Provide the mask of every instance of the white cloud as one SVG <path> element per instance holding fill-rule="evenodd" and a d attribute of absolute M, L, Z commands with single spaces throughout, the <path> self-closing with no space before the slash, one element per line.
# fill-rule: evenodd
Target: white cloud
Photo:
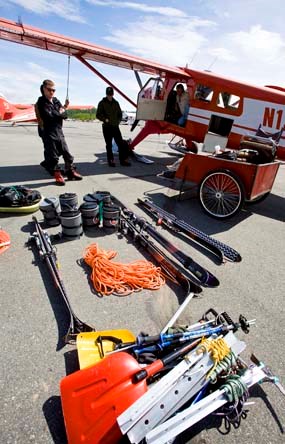
<path fill-rule="evenodd" d="M 214 27 L 213 22 L 203 20 L 200 22 L 197 18 L 184 20 L 185 19 L 162 19 L 158 22 L 152 17 L 148 17 L 144 21 L 132 22 L 120 29 L 110 29 L 110 34 L 104 38 L 110 42 L 118 43 L 129 51 L 142 57 L 161 62 L 170 65 L 174 65 L 185 66 L 192 59 L 194 54 L 202 48 L 206 44 L 207 40 L 198 30 L 199 27 Z"/>
<path fill-rule="evenodd" d="M 284 85 L 284 70 L 285 38 L 283 26 L 273 26 L 269 19 L 268 9 L 273 9 L 273 3 L 264 13 L 260 8 L 254 7 L 254 2 L 249 0 L 248 7 L 245 0 L 241 0 L 242 7 L 232 0 L 218 0 L 214 2 L 202 0 L 197 10 L 198 0 L 182 8 L 155 7 L 156 2 L 142 3 L 129 1 L 99 0 L 81 0 L 81 7 L 89 3 L 88 11 L 96 10 L 96 16 L 100 17 L 101 5 L 116 9 L 108 15 L 109 22 L 104 26 L 97 37 L 110 42 L 107 46 L 159 62 L 172 66 L 184 66 L 188 64 L 189 68 L 201 70 L 210 69 L 217 74 L 258 85 L 271 84 Z M 13 63 L 11 51 L 7 46 L 7 53 L 0 40 L 2 57 L 0 61 L 0 89 L 8 97 L 8 87 L 15 100 L 24 100 L 24 93 L 18 86 L 22 79 L 30 86 L 31 92 L 25 91 L 26 101 L 30 101 L 39 90 L 39 85 L 43 78 L 50 77 L 58 84 L 57 95 L 63 100 L 66 90 L 66 80 L 67 66 L 62 55 L 43 52 L 32 53 L 32 48 L 20 47 L 16 57 L 19 63 Z M 104 95 L 106 85 L 83 66 L 74 61 L 71 68 L 72 78 L 70 95 L 78 102 L 96 102 Z M 135 101 L 138 88 L 133 73 L 127 70 L 120 70 L 106 65 L 98 64 L 98 69 Z M 6 0 L 11 4 L 23 4 L 27 8 L 33 8 L 41 14 L 47 14 L 55 6 L 58 14 L 63 14 L 68 4 L 74 14 L 78 14 L 79 0 L 57 2 L 53 0 Z M 196 12 L 201 9 L 201 17 L 190 17 L 189 12 L 196 3 Z M 118 8 L 125 8 L 123 22 L 118 21 Z M 216 13 L 205 6 L 215 3 Z M 274 16 L 274 23 L 280 23 L 280 16 Z M 36 65 L 30 66 L 26 60 L 33 60 Z M 168 6 L 182 4 L 168 1 Z M 23 75 L 19 75 L 19 66 L 25 71 Z M 258 0 L 259 4 L 265 5 L 265 0 Z M 92 98 L 90 99 L 90 83 L 92 87 Z M 51 73 L 44 66 L 54 69 Z M 91 4 L 96 5 L 100 8 L 92 8 Z M 124 101 L 118 96 L 120 103 Z M 272 0 L 275 6 L 277 0 Z M 49 61 L 43 59 L 49 56 Z M 77 64 L 82 68 L 77 70 Z M 83 39 L 90 39 L 84 35 Z"/>
<path fill-rule="evenodd" d="M 122 1 L 106 0 L 107 1 L 99 0 L 88 0 L 89 3 L 98 6 L 118 8 L 125 8 L 147 13 L 157 14 L 166 16 L 175 17 L 186 17 L 186 13 L 176 8 L 171 7 L 157 6 L 150 6 L 146 4 L 126 1 Z"/>
<path fill-rule="evenodd" d="M 208 51 L 209 55 L 215 56 L 217 59 L 225 61 L 230 61 L 230 62 L 238 60 L 237 59 L 237 57 L 231 52 L 233 51 L 223 47 L 215 47 L 212 49 L 211 47 Z"/>
<path fill-rule="evenodd" d="M 259 25 L 253 25 L 248 32 L 244 31 L 240 31 L 235 33 L 229 34 L 229 37 L 232 43 L 238 46 L 243 53 L 244 54 L 255 59 L 271 62 L 275 60 L 278 60 L 281 55 L 284 60 L 284 55 L 285 43 L 282 39 L 281 35 L 275 32 L 265 30 Z"/>
<path fill-rule="evenodd" d="M 6 0 L 6 4 L 13 4 L 21 7 L 29 11 L 42 15 L 57 15 L 67 20 L 81 23 L 85 23 L 85 19 L 80 14 L 77 0 L 59 0 L 61 1 L 53 0 Z"/>

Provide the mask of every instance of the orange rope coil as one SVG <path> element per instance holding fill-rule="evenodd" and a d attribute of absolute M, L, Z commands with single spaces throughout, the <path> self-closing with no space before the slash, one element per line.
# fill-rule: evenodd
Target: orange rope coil
<path fill-rule="evenodd" d="M 11 243 L 10 236 L 8 233 L 1 229 L 0 230 L 0 254 L 1 254 L 9 248 Z"/>
<path fill-rule="evenodd" d="M 161 272 L 161 268 L 154 266 L 151 262 L 144 260 L 140 260 L 125 264 L 111 261 L 117 254 L 114 250 L 106 251 L 101 249 L 95 242 L 85 249 L 83 256 L 84 260 L 92 269 L 91 277 L 95 290 L 100 294 L 105 295 L 116 294 L 122 296 L 144 289 L 157 290 L 165 283 L 165 279 Z"/>

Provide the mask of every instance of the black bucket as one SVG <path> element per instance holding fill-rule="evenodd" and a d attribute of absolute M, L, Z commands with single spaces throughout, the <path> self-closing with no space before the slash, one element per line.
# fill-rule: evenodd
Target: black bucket
<path fill-rule="evenodd" d="M 71 238 L 77 238 L 83 234 L 82 220 L 82 216 L 80 211 L 78 210 L 74 210 L 66 211 L 66 210 L 61 212 L 60 216 L 60 220 L 62 228 L 62 234 L 64 237 Z"/>
<path fill-rule="evenodd" d="M 98 201 L 101 202 L 101 200 L 104 204 L 105 205 L 112 205 L 111 195 L 110 192 L 106 191 L 96 191 L 95 195 Z"/>
<path fill-rule="evenodd" d="M 64 193 L 59 196 L 59 199 L 62 211 L 69 210 L 73 210 L 78 209 L 78 198 L 76 193 Z"/>
<path fill-rule="evenodd" d="M 111 206 L 105 205 L 103 207 L 103 225 L 105 228 L 118 229 L 120 220 L 120 208 L 112 205 Z"/>
<path fill-rule="evenodd" d="M 102 202 L 107 205 L 111 205 L 112 204 L 110 192 L 104 191 L 97 191 L 94 193 L 90 193 L 85 195 L 83 198 L 84 201 L 89 203 L 92 202 Z"/>
<path fill-rule="evenodd" d="M 56 226 L 60 224 L 60 220 L 59 217 L 61 210 L 61 208 L 59 200 L 57 197 L 51 197 L 49 198 L 44 198 L 41 203 L 40 202 L 39 208 L 42 212 L 44 218 L 44 222 L 49 226 Z"/>
<path fill-rule="evenodd" d="M 96 201 L 90 202 L 85 201 L 87 202 L 82 203 L 79 209 L 81 213 L 82 217 L 83 226 L 88 228 L 92 228 L 100 226 L 99 225 L 99 206 L 97 202 Z"/>

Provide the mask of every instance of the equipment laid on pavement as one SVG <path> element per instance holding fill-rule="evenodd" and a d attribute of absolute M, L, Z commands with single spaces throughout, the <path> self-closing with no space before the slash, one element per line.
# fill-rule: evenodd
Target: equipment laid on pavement
<path fill-rule="evenodd" d="M 193 348 L 193 344 L 187 344 L 181 349 L 172 353 L 163 360 L 158 360 L 142 369 L 134 357 L 124 352 L 112 354 L 93 366 L 69 375 L 62 379 L 60 386 L 63 411 L 69 444 L 77 444 L 81 441 L 92 444 L 101 443 L 108 444 L 117 443 L 121 436 L 116 420 L 120 413 L 124 411 L 147 391 L 146 379 L 162 370 L 165 364 L 186 353 Z"/>
<path fill-rule="evenodd" d="M 104 358 L 110 353 L 114 351 L 116 346 L 119 344 L 126 342 L 126 343 L 130 342 L 135 341 L 135 335 L 131 331 L 124 329 L 117 330 L 103 330 L 95 332 L 87 332 L 79 333 L 76 338 L 76 343 L 78 354 L 80 369 L 83 369 L 92 365 L 98 362 Z"/>
<path fill-rule="evenodd" d="M 45 222 L 47 226 L 56 226 L 60 224 L 60 220 L 59 217 L 61 210 L 59 199 L 58 197 L 50 197 L 48 198 L 44 198 L 41 203 L 40 202 L 39 208 L 42 213 L 44 218 L 44 222 Z"/>
<path fill-rule="evenodd" d="M 236 250 L 218 240 L 213 238 L 182 220 L 180 220 L 173 214 L 161 208 L 149 199 L 141 200 L 143 199 L 138 199 L 139 205 L 155 218 L 158 224 L 165 226 L 172 231 L 177 232 L 182 232 L 188 236 L 193 240 L 204 247 L 209 250 L 219 258 L 222 263 L 224 257 L 225 258 L 230 261 L 237 262 L 241 261 L 241 256 Z"/>
<path fill-rule="evenodd" d="M 126 235 L 130 235 L 134 241 L 138 241 L 141 246 L 150 254 L 159 265 L 162 269 L 167 277 L 172 281 L 178 283 L 182 288 L 186 290 L 187 296 L 190 292 L 197 293 L 202 292 L 202 287 L 190 277 L 185 275 L 178 269 L 177 265 L 160 250 L 157 245 L 148 238 L 147 234 L 142 231 L 142 229 L 137 226 L 134 221 L 124 215 L 124 212 L 121 212 L 120 228 L 120 232 Z"/>
<path fill-rule="evenodd" d="M 121 209 L 123 216 L 125 220 L 130 220 L 139 230 L 144 231 L 152 237 L 158 242 L 184 266 L 193 276 L 197 280 L 198 284 L 210 287 L 217 287 L 219 283 L 218 279 L 214 275 L 194 261 L 191 257 L 187 255 L 176 247 L 163 236 L 149 223 L 144 219 L 140 217 L 133 212 L 122 205 Z"/>
<path fill-rule="evenodd" d="M 203 348 L 203 344 L 201 341 L 195 350 L 191 353 L 185 356 L 183 360 L 179 363 L 156 383 L 149 388 L 148 392 L 142 396 L 124 412 L 119 416 L 117 421 L 123 434 L 127 434 L 131 443 L 139 443 L 149 431 L 168 418 L 178 410 L 207 384 L 207 374 L 213 369 L 214 363 L 214 355 L 213 351 L 219 346 L 220 339 L 213 336 L 209 339 L 208 348 Z M 244 350 L 246 346 L 244 342 L 238 340 L 233 333 L 228 333 L 223 339 L 223 345 L 237 356 Z M 224 357 L 223 353 L 220 358 Z"/>
<path fill-rule="evenodd" d="M 36 211 L 39 209 L 39 205 L 42 198 L 41 194 L 36 190 L 30 189 L 26 187 L 18 185 L 10 186 L 0 186 L 0 212 L 11 213 L 31 213 Z"/>
<path fill-rule="evenodd" d="M 155 267 L 151 262 L 144 260 L 135 261 L 131 263 L 125 264 L 110 261 L 118 254 L 114 251 L 106 251 L 101 249 L 95 242 L 85 249 L 83 256 L 85 262 L 89 265 L 92 270 L 90 278 L 98 295 L 106 295 L 115 294 L 119 296 L 124 296 L 143 289 L 158 290 L 166 282 L 159 267 Z"/>
<path fill-rule="evenodd" d="M 10 246 L 11 244 L 10 235 L 5 231 L 0 228 L 0 254 L 4 253 Z"/>
<path fill-rule="evenodd" d="M 33 215 L 33 221 L 35 225 L 36 230 L 30 238 L 30 242 L 31 241 L 35 242 L 41 258 L 47 265 L 50 273 L 53 279 L 55 285 L 62 297 L 70 316 L 70 322 L 68 330 L 65 336 L 65 342 L 73 343 L 75 339 L 75 335 L 82 332 L 87 332 L 94 331 L 95 329 L 82 321 L 76 316 L 71 307 L 65 287 L 62 279 L 59 273 L 57 257 L 56 256 L 56 249 L 52 246 L 50 238 L 47 232 L 42 229 L 37 219 Z"/>

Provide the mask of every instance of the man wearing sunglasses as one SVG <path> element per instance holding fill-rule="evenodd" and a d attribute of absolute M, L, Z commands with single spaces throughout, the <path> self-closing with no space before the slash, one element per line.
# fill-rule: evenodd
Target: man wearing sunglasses
<path fill-rule="evenodd" d="M 38 119 L 41 123 L 42 129 L 41 136 L 43 140 L 44 148 L 44 155 L 45 159 L 42 164 L 54 177 L 58 185 L 66 185 L 59 166 L 59 158 L 62 154 L 65 164 L 66 175 L 69 180 L 82 180 L 82 176 L 76 171 L 73 162 L 74 158 L 69 151 L 62 129 L 63 120 L 67 118 L 66 110 L 69 104 L 67 99 L 63 107 L 60 101 L 54 96 L 55 90 L 55 85 L 53 81 L 45 79 L 41 86 L 42 95 L 38 100 L 35 106 L 36 112 Z"/>

